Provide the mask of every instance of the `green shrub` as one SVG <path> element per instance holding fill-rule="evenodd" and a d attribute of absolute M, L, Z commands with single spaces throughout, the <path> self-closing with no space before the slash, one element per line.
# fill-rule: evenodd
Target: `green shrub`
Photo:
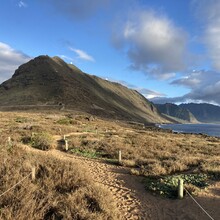
<path fill-rule="evenodd" d="M 44 150 L 48 150 L 52 148 L 52 145 L 53 141 L 51 135 L 45 132 L 40 132 L 42 133 L 34 133 L 32 136 L 30 142 L 31 140 L 31 146 L 38 149 Z"/>
<path fill-rule="evenodd" d="M 100 153 L 95 151 L 96 150 L 86 150 L 77 148 L 73 148 L 72 150 L 71 148 L 71 153 L 74 153 L 78 155 L 90 158 L 96 158 L 100 157 Z"/>
<path fill-rule="evenodd" d="M 176 175 L 163 177 L 159 178 L 153 177 L 146 177 L 145 181 L 146 185 L 146 189 L 154 192 L 157 194 L 163 195 L 170 198 L 177 198 L 178 181 L 180 178 L 183 179 L 186 186 L 187 188 L 187 184 L 195 187 L 193 188 L 196 189 L 203 188 L 209 185 L 207 184 L 208 178 L 209 178 L 207 174 L 182 174 L 180 175 Z"/>
<path fill-rule="evenodd" d="M 15 120 L 15 122 L 21 123 L 25 123 L 29 120 L 27 118 L 23 117 L 17 117 Z"/>
<path fill-rule="evenodd" d="M 73 123 L 73 120 L 69 118 L 61 118 L 63 119 L 59 119 L 56 123 L 60 124 L 61 125 L 69 125 Z"/>

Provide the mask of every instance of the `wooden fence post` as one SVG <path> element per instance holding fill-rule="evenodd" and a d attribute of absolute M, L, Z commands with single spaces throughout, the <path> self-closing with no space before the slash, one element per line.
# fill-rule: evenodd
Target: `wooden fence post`
<path fill-rule="evenodd" d="M 65 140 L 65 150 L 68 151 L 68 142 L 69 141 Z"/>
<path fill-rule="evenodd" d="M 64 135 L 63 138 L 63 140 L 66 140 L 66 135 Z"/>
<path fill-rule="evenodd" d="M 178 182 L 178 197 L 179 199 L 183 199 L 184 186 L 183 185 L 183 179 L 179 179 Z"/>
<path fill-rule="evenodd" d="M 11 137 L 8 137 L 8 146 L 11 147 L 12 145 Z"/>
<path fill-rule="evenodd" d="M 31 177 L 32 175 L 32 180 L 34 181 L 36 177 L 36 168 L 34 167 L 32 167 L 32 173 Z"/>
<path fill-rule="evenodd" d="M 120 149 L 118 152 L 118 162 L 121 163 L 122 159 L 122 153 Z"/>

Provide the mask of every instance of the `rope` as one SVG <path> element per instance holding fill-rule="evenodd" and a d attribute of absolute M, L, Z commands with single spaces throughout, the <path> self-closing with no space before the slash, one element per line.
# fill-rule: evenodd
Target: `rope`
<path fill-rule="evenodd" d="M 196 200 L 189 192 L 186 188 L 184 188 L 187 193 L 191 198 L 203 211 L 210 219 L 214 220 L 214 218 L 201 206 Z"/>
<path fill-rule="evenodd" d="M 33 173 L 30 173 L 22 179 L 13 186 L 4 192 L 5 193 L 0 194 L 0 198 L 1 197 L 12 189 L 14 188 L 27 178 L 27 177 L 31 175 Z"/>

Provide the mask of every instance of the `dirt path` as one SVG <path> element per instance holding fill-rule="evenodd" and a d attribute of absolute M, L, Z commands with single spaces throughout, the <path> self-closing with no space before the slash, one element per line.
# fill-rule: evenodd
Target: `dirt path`
<path fill-rule="evenodd" d="M 124 167 L 114 165 L 105 163 L 99 160 L 86 158 L 68 154 L 57 150 L 51 150 L 47 152 L 43 152 L 26 146 L 26 149 L 40 153 L 53 155 L 55 157 L 64 160 L 73 161 L 82 164 L 91 174 L 93 181 L 104 186 L 113 196 L 116 202 L 117 206 L 125 220 L 134 220 L 132 219 L 145 220 L 177 220 L 193 219 L 204 220 L 209 219 L 188 197 L 183 200 L 172 200 L 160 198 L 152 195 L 145 190 L 140 177 L 133 176 L 129 174 L 129 169 Z M 200 200 L 205 207 L 208 203 L 212 208 L 210 214 L 217 219 L 220 215 L 219 207 L 220 203 L 220 196 L 216 198 L 201 198 Z M 54 136 L 57 142 L 61 139 L 61 136 Z"/>

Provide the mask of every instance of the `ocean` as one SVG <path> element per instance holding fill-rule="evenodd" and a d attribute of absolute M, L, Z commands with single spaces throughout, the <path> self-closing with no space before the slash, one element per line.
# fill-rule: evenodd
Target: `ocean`
<path fill-rule="evenodd" d="M 215 136 L 220 137 L 220 124 L 161 124 L 163 125 L 159 125 L 159 127 L 167 129 L 170 129 L 174 131 L 174 132 L 187 133 L 200 133 L 205 134 L 211 136 Z"/>

